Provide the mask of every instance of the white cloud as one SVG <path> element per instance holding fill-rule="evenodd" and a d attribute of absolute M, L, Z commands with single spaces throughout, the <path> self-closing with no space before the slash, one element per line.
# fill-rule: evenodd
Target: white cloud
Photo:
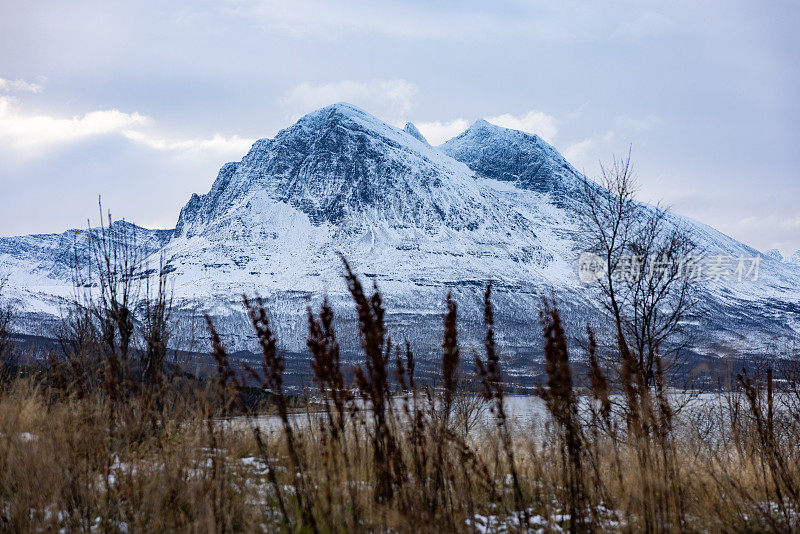
<path fill-rule="evenodd" d="M 574 166 L 579 169 L 590 174 L 596 170 L 599 162 L 604 160 L 613 154 L 614 142 L 618 136 L 614 130 L 609 130 L 604 133 L 594 135 L 568 145 L 562 152 L 563 156 Z"/>
<path fill-rule="evenodd" d="M 524 114 L 517 116 L 508 113 L 486 118 L 487 121 L 495 125 L 538 135 L 549 142 L 558 134 L 557 118 L 537 110 L 531 110 Z M 435 121 L 414 123 L 432 145 L 438 145 L 452 138 L 461 133 L 469 127 L 470 123 L 467 119 L 459 118 L 448 121 Z"/>
<path fill-rule="evenodd" d="M 558 132 L 557 123 L 557 119 L 549 114 L 536 110 L 531 110 L 520 116 L 515 116 L 508 113 L 485 119 L 489 122 L 498 126 L 523 131 L 529 133 L 537 134 L 546 141 L 551 142 Z"/>
<path fill-rule="evenodd" d="M 469 127 L 469 122 L 465 119 L 460 118 L 447 122 L 442 122 L 438 121 L 414 123 L 430 144 L 435 146 L 445 142 L 461 133 Z"/>
<path fill-rule="evenodd" d="M 117 133 L 130 127 L 147 125 L 150 119 L 137 113 L 130 114 L 115 110 L 92 111 L 81 116 L 62 118 L 41 114 L 28 114 L 23 112 L 15 99 L 0 96 L 0 138 L 16 149 L 26 150 L 67 143 L 95 136 Z"/>
<path fill-rule="evenodd" d="M 634 42 L 638 42 L 647 38 L 656 38 L 661 37 L 670 33 L 674 30 L 675 24 L 667 17 L 661 14 L 651 12 L 643 15 L 632 21 L 625 21 L 620 23 L 617 27 L 612 36 L 617 38 Z"/>
<path fill-rule="evenodd" d="M 663 123 L 659 117 L 651 114 L 640 118 L 623 115 L 617 117 L 614 121 L 614 128 L 608 130 L 604 133 L 598 133 L 568 145 L 562 152 L 565 158 L 576 167 L 590 172 L 597 167 L 599 161 L 604 160 L 614 153 L 615 148 L 618 152 L 624 149 L 625 144 L 636 143 L 642 139 L 643 133 Z"/>
<path fill-rule="evenodd" d="M 16 99 L 8 97 L 0 97 L 0 141 L 21 153 L 31 154 L 41 150 L 84 140 L 88 138 L 111 135 L 119 135 L 129 140 L 152 149 L 163 151 L 188 152 L 208 151 L 238 155 L 247 151 L 254 141 L 239 136 L 225 137 L 217 133 L 210 139 L 195 138 L 186 140 L 165 138 L 152 132 L 150 127 L 154 122 L 152 118 L 136 113 L 128 113 L 117 110 L 99 110 L 72 117 L 59 117 L 38 113 L 26 113 Z"/>
<path fill-rule="evenodd" d="M 591 138 L 588 138 L 570 145 L 563 151 L 564 157 L 571 163 L 579 167 L 585 167 L 587 157 L 590 151 L 595 148 L 596 144 L 595 140 Z"/>
<path fill-rule="evenodd" d="M 662 120 L 658 117 L 652 114 L 642 118 L 635 118 L 627 116 L 620 116 L 614 121 L 618 127 L 636 132 L 640 132 L 648 130 L 662 123 Z"/>
<path fill-rule="evenodd" d="M 297 85 L 284 95 L 283 103 L 292 112 L 290 120 L 295 121 L 304 114 L 336 102 L 344 101 L 358 106 L 392 124 L 402 126 L 406 120 L 418 90 L 416 85 L 402 79 L 374 79 L 364 82 L 349 80 L 319 84 L 313 84 L 306 82 Z M 499 126 L 537 134 L 550 143 L 557 133 L 557 118 L 537 110 L 530 110 L 524 114 L 516 116 L 508 113 L 486 118 L 491 123 Z M 415 124 L 432 145 L 437 145 L 464 131 L 470 124 L 465 118 L 457 118 L 449 121 L 423 121 Z"/>
<path fill-rule="evenodd" d="M 413 99 L 417 92 L 417 86 L 402 79 L 374 79 L 364 82 L 349 80 L 319 84 L 301 83 L 290 90 L 283 98 L 284 104 L 292 113 L 292 120 L 295 120 L 304 114 L 336 102 L 344 101 L 358 106 L 392 123 L 399 123 L 411 108 Z"/>
<path fill-rule="evenodd" d="M 125 130 L 121 133 L 128 139 L 153 149 L 162 151 L 197 152 L 205 152 L 210 151 L 218 153 L 226 153 L 236 155 L 242 155 L 248 151 L 255 140 L 238 136 L 225 137 L 217 133 L 210 139 L 171 140 L 134 130 Z"/>
<path fill-rule="evenodd" d="M 23 92 L 40 93 L 43 89 L 41 84 L 34 83 L 19 79 L 15 80 L 11 80 L 0 78 L 0 91 L 7 92 Z"/>

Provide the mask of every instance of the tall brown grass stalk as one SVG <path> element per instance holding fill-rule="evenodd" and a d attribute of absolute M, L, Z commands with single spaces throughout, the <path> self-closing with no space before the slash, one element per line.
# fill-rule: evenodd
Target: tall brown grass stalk
<path fill-rule="evenodd" d="M 475 360 L 476 368 L 482 381 L 486 400 L 493 403 L 492 408 L 496 419 L 503 451 L 507 461 L 512 483 L 515 509 L 523 514 L 527 525 L 529 516 L 524 500 L 516 464 L 513 442 L 504 403 L 504 391 L 502 371 L 495 341 L 494 318 L 494 308 L 491 300 L 492 286 L 488 283 L 484 295 L 484 323 L 486 331 L 484 345 L 487 360 L 483 361 L 476 355 Z M 500 469 L 498 464 L 495 469 Z"/>
<path fill-rule="evenodd" d="M 582 430 L 578 418 L 577 400 L 573 388 L 566 338 L 555 303 L 544 300 L 541 316 L 544 339 L 545 368 L 548 376 L 547 386 L 542 393 L 548 409 L 559 429 L 563 461 L 568 488 L 568 507 L 571 519 L 570 530 L 574 532 L 582 528 L 584 508 L 586 503 L 586 498 L 584 493 L 583 444 Z"/>

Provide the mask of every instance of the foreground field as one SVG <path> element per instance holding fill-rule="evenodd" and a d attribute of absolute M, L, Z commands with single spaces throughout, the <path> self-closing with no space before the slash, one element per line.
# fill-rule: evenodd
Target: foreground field
<path fill-rule="evenodd" d="M 743 393 L 720 394 L 676 415 L 668 435 L 644 441 L 593 419 L 593 411 L 582 411 L 580 461 L 570 460 L 562 429 L 542 408 L 541 401 L 515 398 L 507 427 L 473 394 L 457 393 L 450 416 L 432 408 L 425 393 L 387 400 L 385 441 L 376 443 L 378 420 L 371 410 L 293 415 L 285 428 L 280 416 L 219 418 L 206 410 L 171 397 L 169 409 L 157 414 L 138 397 L 115 406 L 98 397 L 53 399 L 35 382 L 20 379 L 0 398 L 0 521 L 4 531 L 61 530 L 125 532 L 162 530 L 221 531 L 418 531 L 421 525 L 436 526 L 435 530 L 494 532 L 517 531 L 526 523 L 534 530 L 787 531 L 798 528 L 796 415 L 777 408 L 781 421 L 772 421 L 775 443 L 760 440 L 761 413 L 753 411 Z M 382 466 L 375 463 L 376 446 L 385 448 Z"/>
<path fill-rule="evenodd" d="M 543 302 L 540 320 L 547 378 L 536 397 L 508 397 L 500 350 L 496 344 L 490 285 L 484 299 L 485 347 L 465 362 L 458 342 L 457 307 L 448 295 L 445 306 L 440 373 L 434 384 L 416 382 L 415 357 L 407 345 L 394 345 L 386 329 L 380 292 L 368 295 L 346 264 L 346 279 L 358 313 L 363 361 L 353 369 L 343 369 L 331 308 L 325 302 L 317 315 L 309 310 L 308 344 L 315 389 L 302 396 L 284 392 L 284 361 L 262 302 L 243 299 L 262 353 L 261 369 L 235 367 L 209 318 L 208 327 L 216 372 L 204 381 L 165 363 L 169 336 L 168 303 L 164 291 L 144 309 L 141 332 L 137 333 L 129 311 L 113 295 L 90 307 L 78 305 L 65 319 L 60 352 L 53 351 L 44 367 L 22 367 L 0 327 L 0 530 L 5 531 L 387 532 L 448 531 L 505 532 L 528 531 L 791 531 L 800 529 L 800 376 L 786 363 L 775 377 L 772 369 L 731 377 L 729 392 L 700 395 L 667 391 L 663 360 L 656 349 L 651 373 L 620 335 L 615 346 L 599 348 L 593 332 L 587 329 L 586 376 L 575 376 L 556 303 Z"/>

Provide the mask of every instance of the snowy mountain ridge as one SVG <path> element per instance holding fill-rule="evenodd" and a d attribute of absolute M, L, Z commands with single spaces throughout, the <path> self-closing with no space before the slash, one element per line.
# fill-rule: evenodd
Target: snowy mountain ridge
<path fill-rule="evenodd" d="M 248 348 L 254 343 L 242 309 L 240 294 L 260 294 L 268 303 L 279 338 L 290 351 L 304 349 L 306 306 L 316 306 L 326 294 L 334 304 L 346 330 L 354 327 L 354 314 L 342 281 L 340 252 L 367 278 L 374 280 L 384 294 L 394 335 L 407 338 L 425 354 L 438 350 L 442 301 L 449 290 L 459 303 L 464 324 L 480 325 L 482 289 L 489 280 L 494 284 L 500 340 L 508 353 L 522 358 L 540 351 L 537 313 L 542 297 L 556 296 L 565 315 L 579 328 L 598 314 L 598 304 L 576 273 L 577 259 L 585 245 L 579 230 L 580 192 L 587 180 L 551 146 L 535 135 L 501 128 L 481 120 L 440 147 L 432 147 L 411 123 L 400 130 L 349 104 L 335 104 L 308 114 L 273 138 L 257 140 L 241 161 L 224 164 L 207 194 L 193 194 L 180 213 L 174 231 L 141 230 L 152 265 L 163 255 L 171 273 L 177 317 L 189 322 L 209 312 L 231 348 Z M 761 276 L 757 282 L 712 284 L 705 288 L 707 316 L 697 327 L 704 334 L 709 354 L 725 346 L 750 344 L 762 337 L 792 337 L 800 333 L 800 268 L 767 253 L 762 257 Z M 53 261 L 53 249 L 65 254 L 70 231 L 63 234 L 0 239 L 0 269 L 10 272 L 7 294 L 29 318 L 27 328 L 49 324 L 70 296 L 70 280 L 62 264 Z M 702 250 L 732 257 L 759 255 L 756 251 L 703 224 L 673 215 L 673 223 L 687 226 Z M 465 328 L 464 343 L 480 343 L 480 328 Z"/>

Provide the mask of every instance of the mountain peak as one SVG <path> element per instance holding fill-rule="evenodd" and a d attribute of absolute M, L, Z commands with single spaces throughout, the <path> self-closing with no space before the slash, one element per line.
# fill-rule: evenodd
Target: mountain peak
<path fill-rule="evenodd" d="M 297 123 L 279 132 L 274 141 L 282 143 L 291 137 L 309 138 L 307 137 L 322 138 L 329 137 L 334 127 L 341 127 L 355 135 L 366 135 L 377 138 L 381 138 L 394 144 L 406 146 L 418 151 L 421 147 L 416 142 L 422 143 L 427 151 L 430 146 L 422 135 L 413 124 L 408 123 L 405 130 L 394 127 L 375 116 L 351 104 L 344 102 L 339 102 L 314 111 L 300 118 Z M 414 137 L 413 142 L 408 136 Z"/>
<path fill-rule="evenodd" d="M 456 229 L 475 225 L 478 216 L 466 208 L 469 201 L 480 202 L 464 192 L 474 183 L 474 178 L 465 166 L 431 147 L 412 123 L 401 130 L 350 104 L 337 103 L 309 113 L 271 139 L 260 139 L 241 161 L 223 166 L 208 195 L 192 197 L 181 212 L 175 234 L 189 236 L 225 225 L 244 228 L 252 223 L 243 221 L 247 218 L 253 219 L 252 225 L 261 224 L 259 217 L 270 203 L 282 203 L 307 216 L 311 224 L 317 226 L 329 224 L 337 228 L 358 231 L 373 224 L 366 217 L 376 217 L 395 226 L 424 228 L 429 231 L 446 226 Z"/>
<path fill-rule="evenodd" d="M 483 119 L 479 119 L 461 134 L 441 145 L 440 149 L 446 154 L 464 163 L 478 175 L 484 177 L 501 181 L 512 182 L 520 188 L 561 195 L 581 188 L 585 178 L 571 166 L 556 149 L 536 135 L 495 125 Z"/>
<path fill-rule="evenodd" d="M 355 105 L 345 102 L 337 102 L 319 109 L 310 113 L 310 115 L 319 114 L 338 113 L 347 116 L 368 116 L 374 119 L 378 120 L 378 119 Z"/>
<path fill-rule="evenodd" d="M 298 120 L 297 125 L 301 125 L 306 127 L 315 128 L 325 123 L 331 123 L 353 121 L 360 121 L 368 123 L 383 123 L 378 118 L 351 104 L 344 102 L 338 102 L 311 112 L 305 115 Z"/>
<path fill-rule="evenodd" d="M 504 129 L 500 127 L 489 122 L 483 118 L 479 118 L 471 124 L 468 130 L 471 129 L 491 128 L 500 129 Z"/>
<path fill-rule="evenodd" d="M 781 254 L 778 249 L 771 249 L 764 252 L 763 255 L 766 257 L 773 259 L 777 261 L 781 261 L 783 260 L 783 256 Z"/>
<path fill-rule="evenodd" d="M 479 118 L 470 125 L 467 130 L 458 136 L 464 135 L 470 132 L 474 133 L 479 132 L 490 134 L 497 137 L 502 137 L 522 139 L 526 139 L 533 142 L 545 142 L 537 134 L 500 126 L 490 122 L 483 118 Z"/>
<path fill-rule="evenodd" d="M 428 144 L 427 140 L 425 138 L 412 122 L 407 122 L 403 130 L 423 143 Z"/>

